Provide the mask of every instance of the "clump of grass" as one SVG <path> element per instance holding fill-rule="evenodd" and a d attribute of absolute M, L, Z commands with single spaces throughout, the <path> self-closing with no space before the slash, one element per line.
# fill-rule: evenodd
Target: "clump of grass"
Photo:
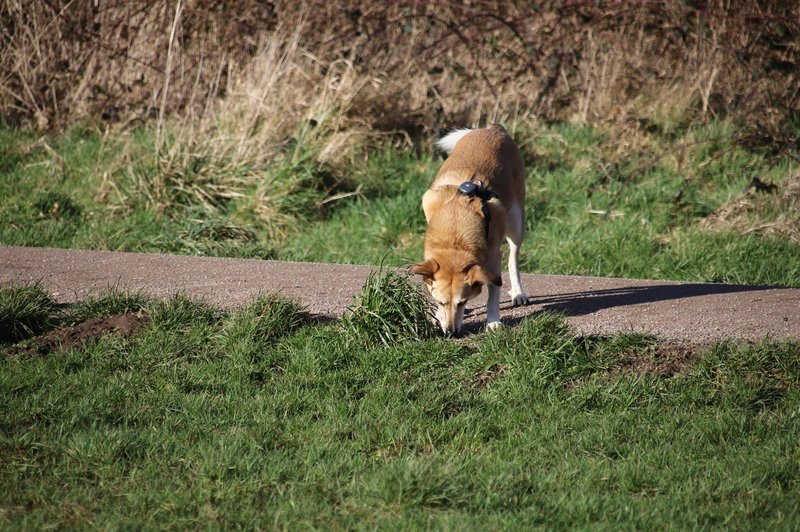
<path fill-rule="evenodd" d="M 223 153 L 219 153 L 198 141 L 175 142 L 174 146 L 158 148 L 156 163 L 154 169 L 143 167 L 136 174 L 137 183 L 141 184 L 141 190 L 147 197 L 148 202 L 162 212 L 182 207 L 201 205 L 211 211 L 219 209 L 232 199 L 242 197 L 241 191 L 248 181 L 250 170 L 247 165 L 229 158 Z"/>
<path fill-rule="evenodd" d="M 277 295 L 262 295 L 243 309 L 230 315 L 226 321 L 223 335 L 225 344 L 233 350 L 238 346 L 246 351 L 252 356 L 257 355 L 261 350 L 266 349 L 282 337 L 290 334 L 309 322 L 309 316 L 306 310 L 293 301 Z"/>
<path fill-rule="evenodd" d="M 115 287 L 110 287 L 107 291 L 97 296 L 92 296 L 77 303 L 65 313 L 64 322 L 71 324 L 76 324 L 95 317 L 104 317 L 131 312 L 141 311 L 147 303 L 147 299 L 140 293 L 130 293 Z"/>
<path fill-rule="evenodd" d="M 80 218 L 82 211 L 82 207 L 69 196 L 65 194 L 51 191 L 48 191 L 37 196 L 32 205 L 35 210 L 43 217 L 47 217 L 55 219 L 65 218 L 74 220 Z"/>
<path fill-rule="evenodd" d="M 435 330 L 433 326 L 431 308 L 427 299 L 407 276 L 392 270 L 379 269 L 371 271 L 355 304 L 350 307 L 341 322 L 348 334 L 362 341 L 388 346 L 397 342 L 433 337 Z"/>
<path fill-rule="evenodd" d="M 160 117 L 154 126 L 154 144 L 144 146 L 143 153 L 126 155 L 121 165 L 126 169 L 120 188 L 120 198 L 127 207 L 142 205 L 178 219 L 187 211 L 231 214 L 240 219 L 250 219 L 269 242 L 280 241 L 294 233 L 302 221 L 319 218 L 335 201 L 355 195 L 361 190 L 349 178 L 358 161 L 363 160 L 363 147 L 375 136 L 359 119 L 348 116 L 355 97 L 368 83 L 347 60 L 322 65 L 298 46 L 306 25 L 286 29 L 286 38 L 273 40 L 259 48 L 251 67 L 230 75 L 226 99 L 209 99 L 201 114 L 188 113 L 181 119 Z"/>
<path fill-rule="evenodd" d="M 195 216 L 190 211 L 184 223 L 184 227 L 181 232 L 181 237 L 187 240 L 195 242 L 206 241 L 220 242 L 224 241 L 233 240 L 245 243 L 257 241 L 257 235 L 252 229 L 221 216 Z"/>
<path fill-rule="evenodd" d="M 332 162 L 326 158 L 325 150 L 335 144 L 337 135 L 321 132 L 309 132 L 305 128 L 296 135 L 296 145 L 271 165 L 260 178 L 253 197 L 252 208 L 253 213 L 261 223 L 268 235 L 273 238 L 285 237 L 298 220 L 310 220 L 322 218 L 327 206 L 338 200 L 358 194 L 357 188 L 344 177 L 343 166 L 352 167 L 341 162 Z"/>
<path fill-rule="evenodd" d="M 217 323 L 222 316 L 220 312 L 204 302 L 180 294 L 168 300 L 155 302 L 147 308 L 151 318 L 151 323 L 159 329 L 166 331 L 198 325 L 211 325 Z"/>
<path fill-rule="evenodd" d="M 253 258 L 272 258 L 272 253 L 269 245 L 265 243 L 252 225 L 234 220 L 224 214 L 209 212 L 199 207 L 186 210 L 183 214 L 186 218 L 180 219 L 181 227 L 175 241 L 177 252 L 185 254 L 213 256 L 231 256 Z"/>
<path fill-rule="evenodd" d="M 28 285 L 0 287 L 0 343 L 16 342 L 40 333 L 47 329 L 54 324 L 55 303 L 45 292 L 39 283 Z"/>
<path fill-rule="evenodd" d="M 649 353 L 654 343 L 652 338 L 639 334 L 621 334 L 610 338 L 601 336 L 579 336 L 569 325 L 565 317 L 559 313 L 543 312 L 534 318 L 525 320 L 517 327 L 507 328 L 487 336 L 480 346 L 476 364 L 481 361 L 494 363 L 514 369 L 510 373 L 519 377 L 520 382 L 530 389 L 549 390 L 575 386 L 596 374 L 605 374 L 619 365 L 623 357 L 630 353 Z M 497 353 L 511 354 L 510 358 L 497 358 Z"/>

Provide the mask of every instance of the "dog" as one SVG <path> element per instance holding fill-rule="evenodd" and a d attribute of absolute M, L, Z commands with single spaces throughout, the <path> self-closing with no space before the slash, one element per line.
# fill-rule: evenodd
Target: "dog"
<path fill-rule="evenodd" d="M 424 260 L 409 267 L 412 272 L 421 276 L 437 306 L 436 318 L 444 334 L 457 336 L 461 335 L 466 303 L 480 293 L 484 284 L 488 286 L 486 330 L 495 330 L 501 326 L 499 307 L 502 263 L 501 243 L 505 237 L 509 245 L 508 269 L 511 283 L 510 296 L 514 306 L 527 305 L 529 300 L 521 284 L 518 265 L 519 251 L 524 236 L 525 220 L 524 212 L 525 202 L 524 169 L 518 146 L 501 125 L 492 125 L 483 129 L 464 129 L 453 131 L 435 143 L 448 156 L 421 201 L 427 225 L 424 241 Z"/>

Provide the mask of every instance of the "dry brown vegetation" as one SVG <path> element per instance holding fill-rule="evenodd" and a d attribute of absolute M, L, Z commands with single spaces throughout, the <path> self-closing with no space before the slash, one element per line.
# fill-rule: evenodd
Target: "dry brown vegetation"
<path fill-rule="evenodd" d="M 580 1 L 523 2 L 471 1 L 330 2 L 307 0 L 301 2 L 244 0 L 231 3 L 192 0 L 71 2 L 66 0 L 7 0 L 0 9 L 3 30 L 0 57 L 0 108 L 6 120 L 52 127 L 88 119 L 126 122 L 178 115 L 205 116 L 227 106 L 226 122 L 239 133 L 266 135 L 273 150 L 306 121 L 337 120 L 329 131 L 399 132 L 414 137 L 444 127 L 497 120 L 510 121 L 535 117 L 549 120 L 602 121 L 648 128 L 657 117 L 688 119 L 727 115 L 772 134 L 781 131 L 791 111 L 800 109 L 798 66 L 800 7 L 795 2 L 769 1 L 610 2 Z M 330 145 L 331 152 L 349 139 L 340 137 Z"/>
<path fill-rule="evenodd" d="M 727 202 L 716 211 L 701 221 L 699 226 L 712 231 L 733 231 L 743 234 L 756 234 L 768 236 L 782 236 L 800 245 L 800 176 L 795 175 L 789 177 L 781 187 L 767 188 L 760 190 L 756 187 L 750 186 L 737 197 Z"/>

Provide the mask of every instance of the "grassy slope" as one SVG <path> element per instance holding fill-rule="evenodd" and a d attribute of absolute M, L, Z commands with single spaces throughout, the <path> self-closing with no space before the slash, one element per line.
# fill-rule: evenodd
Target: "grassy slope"
<path fill-rule="evenodd" d="M 630 150 L 624 158 L 613 155 L 614 140 L 585 126 L 559 125 L 518 133 L 527 163 L 528 236 L 520 259 L 525 272 L 659 278 L 800 286 L 800 247 L 786 238 L 734 233 L 711 233 L 697 227 L 698 221 L 741 192 L 754 174 L 782 185 L 792 172 L 788 162 L 744 150 L 729 140 L 735 133 L 723 122 L 652 135 L 644 148 Z M 350 168 L 351 180 L 364 186 L 361 195 L 335 202 L 322 218 L 308 211 L 289 238 L 269 241 L 252 211 L 253 191 L 214 212 L 189 204 L 163 212 L 136 198 L 135 182 L 117 162 L 123 149 L 121 139 L 77 129 L 62 137 L 39 142 L 19 131 L 0 130 L 0 144 L 6 154 L 5 171 L 0 179 L 0 242 L 7 244 L 256 257 L 333 262 L 406 264 L 419 258 L 425 224 L 418 201 L 440 164 L 429 157 L 390 149 L 373 151 L 363 165 Z M 148 153 L 148 134 L 142 130 L 133 136 L 131 153 Z M 624 213 L 610 218 L 588 213 L 590 208 Z M 126 201 L 120 202 L 112 182 L 122 190 Z M 52 203 L 60 199 L 62 206 L 53 216 Z M 292 174 L 285 163 L 273 171 Z M 64 210 L 65 195 L 75 208 Z M 144 174 L 154 170 L 139 162 Z"/>
<path fill-rule="evenodd" d="M 800 523 L 800 455 L 797 448 L 800 371 L 800 345 L 791 343 L 744 346 L 721 344 L 702 352 L 688 369 L 671 377 L 622 370 L 631 356 L 657 365 L 662 359 L 650 340 L 637 336 L 575 338 L 560 318 L 546 314 L 512 329 L 458 343 L 441 339 L 403 341 L 384 348 L 359 341 L 346 326 L 308 324 L 295 306 L 267 298 L 228 316 L 182 298 L 147 304 L 134 297 L 115 294 L 73 308 L 68 315 L 85 317 L 144 305 L 152 320 L 134 338 L 104 337 L 98 343 L 44 356 L 22 356 L 0 345 L 0 394 L 3 398 L 0 437 L 0 522 L 13 528 L 41 528 L 47 525 L 181 528 L 214 525 L 295 529 L 299 527 L 481 528 L 541 526 L 659 528 L 730 527 L 795 529 Z"/>

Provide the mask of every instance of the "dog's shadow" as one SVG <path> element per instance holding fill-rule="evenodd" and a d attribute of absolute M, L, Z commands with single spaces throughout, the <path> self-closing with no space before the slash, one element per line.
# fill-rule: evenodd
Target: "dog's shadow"
<path fill-rule="evenodd" d="M 532 297 L 529 305 L 521 307 L 513 307 L 510 299 L 502 300 L 500 305 L 502 321 L 505 326 L 514 326 L 525 320 L 547 311 L 560 313 L 568 317 L 582 316 L 610 308 L 662 301 L 688 298 L 708 295 L 770 290 L 782 287 L 770 286 L 711 284 L 706 283 L 691 283 L 687 284 L 670 284 L 643 286 L 631 286 L 607 289 L 538 296 Z M 485 303 L 466 310 L 465 315 L 469 322 L 465 324 L 465 330 L 472 335 L 483 330 L 486 308 Z"/>

